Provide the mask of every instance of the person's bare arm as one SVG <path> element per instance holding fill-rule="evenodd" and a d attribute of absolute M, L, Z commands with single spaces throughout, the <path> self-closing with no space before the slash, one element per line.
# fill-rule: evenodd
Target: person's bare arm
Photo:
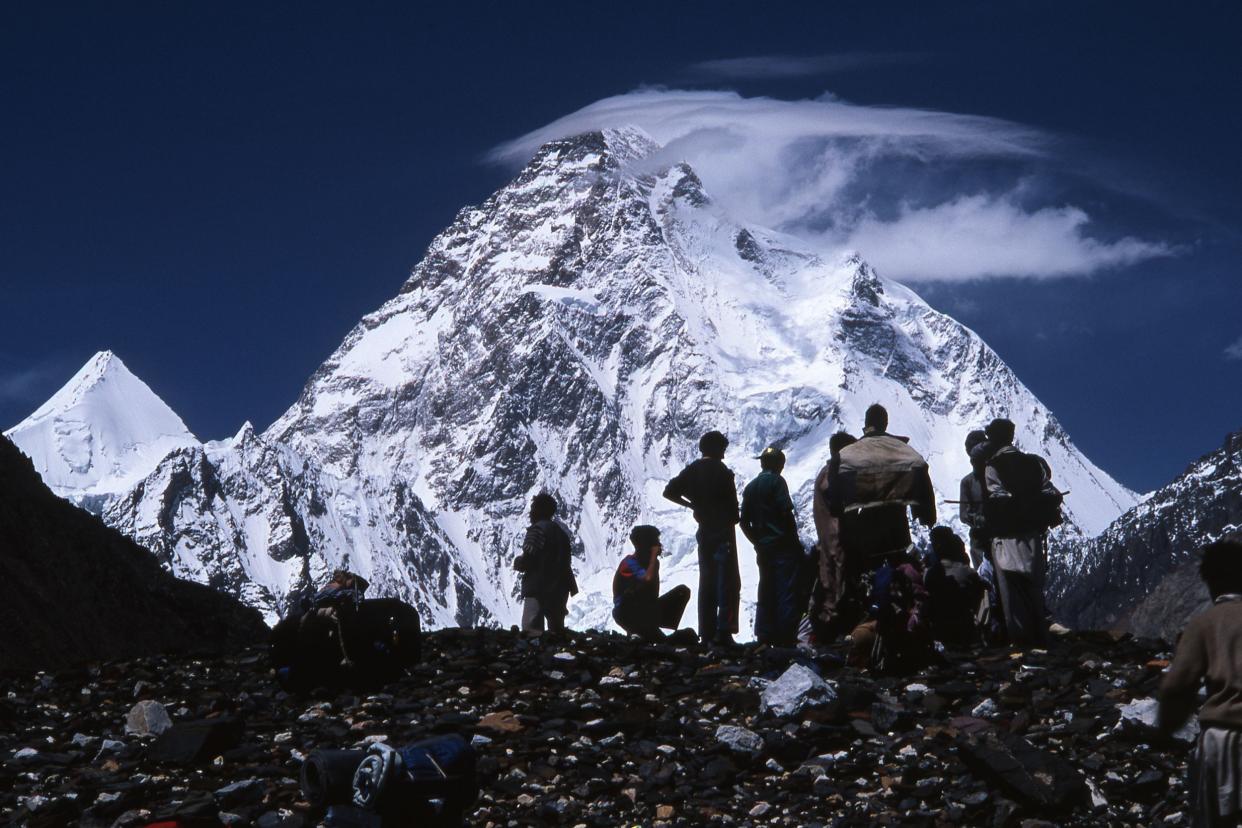
<path fill-rule="evenodd" d="M 645 571 L 641 579 L 644 582 L 650 582 L 658 579 L 659 561 L 659 557 L 662 550 L 662 546 L 658 544 L 652 550 L 650 562 Z"/>

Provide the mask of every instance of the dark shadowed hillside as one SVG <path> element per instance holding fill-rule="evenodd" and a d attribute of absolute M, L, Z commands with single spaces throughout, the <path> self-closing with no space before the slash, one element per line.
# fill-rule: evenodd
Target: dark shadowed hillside
<path fill-rule="evenodd" d="M 1207 603 L 1208 596 L 1197 575 L 1196 552 L 1203 545 L 1242 528 L 1242 430 L 1226 436 L 1223 446 L 1196 461 L 1184 473 L 1120 517 L 1100 535 L 1084 544 L 1083 554 L 1071 565 L 1051 573 L 1049 599 L 1059 619 L 1072 626 L 1083 628 L 1118 628 L 1138 635 L 1174 639 L 1190 615 Z"/>
<path fill-rule="evenodd" d="M 167 651 L 226 650 L 265 639 L 266 628 L 257 612 L 207 587 L 179 580 L 164 571 L 149 552 L 102 523 L 99 519 L 53 494 L 42 482 L 31 462 L 8 440 L 0 436 L 0 631 L 0 671 L 51 669 L 86 661 L 136 657 Z"/>

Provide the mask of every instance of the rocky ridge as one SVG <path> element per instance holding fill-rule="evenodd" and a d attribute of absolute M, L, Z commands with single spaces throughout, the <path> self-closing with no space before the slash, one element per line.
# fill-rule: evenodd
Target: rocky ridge
<path fill-rule="evenodd" d="M 1197 573 L 1197 550 L 1229 533 L 1242 531 L 1242 430 L 1227 435 L 1222 446 L 1191 464 L 1185 472 L 1115 520 L 1103 533 L 1085 543 L 1075 565 L 1050 572 L 1049 601 L 1058 617 L 1068 624 L 1085 628 L 1112 628 L 1174 641 L 1191 615 L 1209 605 L 1210 599 Z"/>
<path fill-rule="evenodd" d="M 230 650 L 265 639 L 267 630 L 256 611 L 204 585 L 179 580 L 160 567 L 150 553 L 91 515 L 52 493 L 41 481 L 31 462 L 8 439 L 0 438 L 0 671 L 61 667 L 91 659 L 131 657 L 170 650 Z"/>
<path fill-rule="evenodd" d="M 825 826 L 830 825 L 1186 825 L 1184 774 L 1188 743 L 1154 744 L 1143 723 L 1168 652 L 1163 644 L 1104 634 L 1072 634 L 1056 641 L 1050 651 L 948 653 L 945 664 L 905 678 L 872 677 L 841 666 L 837 654 L 825 653 L 818 661 L 752 645 L 723 654 L 673 642 L 648 645 L 607 632 L 529 638 L 512 631 L 442 630 L 427 637 L 428 661 L 382 692 L 291 696 L 277 689 L 261 651 L 214 659 L 147 658 L 66 672 L 0 677 L 0 819 L 26 825 L 132 826 L 178 814 L 238 825 L 293 828 L 315 824 L 322 815 L 302 801 L 297 780 L 302 759 L 316 748 L 350 747 L 381 739 L 398 745 L 436 732 L 460 732 L 474 739 L 484 791 L 468 823 L 476 826 L 755 825 Z M 206 719 L 215 741 L 192 740 L 189 754 L 170 750 L 168 733 L 200 732 Z"/>

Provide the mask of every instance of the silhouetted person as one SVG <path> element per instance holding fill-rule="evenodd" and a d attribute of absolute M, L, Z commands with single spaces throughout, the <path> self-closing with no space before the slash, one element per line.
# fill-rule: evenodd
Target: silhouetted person
<path fill-rule="evenodd" d="M 802 607 L 798 605 L 798 579 L 803 567 L 804 550 L 798 536 L 794 506 L 786 482 L 781 474 L 786 462 L 785 454 L 778 448 L 768 447 L 758 457 L 762 471 L 744 490 L 741 505 L 740 527 L 755 548 L 759 575 L 759 580 L 754 631 L 758 642 L 782 646 L 794 646 Z"/>
<path fill-rule="evenodd" d="M 932 549 L 924 579 L 929 598 L 932 633 L 935 639 L 954 647 L 970 647 L 980 643 L 979 617 L 981 604 L 985 601 L 986 589 L 983 579 L 971 566 L 964 543 L 948 526 L 937 526 L 931 530 L 930 536 Z"/>
<path fill-rule="evenodd" d="M 340 667 L 348 668 L 353 667 L 353 659 L 347 645 L 346 628 L 352 621 L 369 585 L 365 578 L 344 569 L 337 569 L 332 572 L 331 580 L 314 595 L 299 622 L 300 635 L 307 640 L 313 639 L 315 634 L 325 630 L 335 639 L 341 653 Z"/>
<path fill-rule="evenodd" d="M 693 462 L 667 484 L 663 496 L 673 502 L 692 509 L 699 528 L 697 533 L 699 576 L 698 621 L 700 640 L 705 643 L 733 643 L 732 634 L 737 632 L 740 595 L 740 577 L 734 528 L 739 520 L 738 498 L 733 473 L 723 462 L 729 440 L 720 432 L 710 431 L 699 440 L 701 458 Z"/>
<path fill-rule="evenodd" d="M 1198 747 L 1190 769 L 1189 792 L 1196 826 L 1237 826 L 1242 820 L 1242 536 L 1233 535 L 1204 547 L 1199 569 L 1214 605 L 1190 620 L 1178 643 L 1172 663 L 1160 684 L 1157 728 L 1167 735 L 1177 731 L 1197 706 L 1200 684 L 1206 682 L 1206 698 L 1199 712 L 1200 731 Z"/>
<path fill-rule="evenodd" d="M 991 551 L 991 537 L 987 529 L 984 505 L 986 498 L 986 465 L 994 450 L 984 430 L 973 430 L 966 437 L 965 445 L 972 471 L 962 479 L 960 486 L 960 519 L 969 528 L 970 556 L 987 589 L 987 600 L 979 615 L 980 625 L 989 643 L 998 643 L 1006 639 L 996 574 Z"/>
<path fill-rule="evenodd" d="M 985 516 L 987 530 L 992 537 L 991 550 L 1007 635 L 1011 643 L 1018 646 L 1045 646 L 1048 641 L 1048 619 L 1044 599 L 1044 590 L 1047 568 L 1046 531 L 1061 522 L 1059 510 L 1062 496 L 1051 483 L 1048 464 L 1041 458 L 1019 451 L 1013 444 L 1015 425 L 1010 421 L 1002 418 L 991 421 L 986 430 L 988 442 L 994 449 L 985 468 L 986 491 Z"/>
<path fill-rule="evenodd" d="M 866 410 L 863 437 L 842 449 L 835 473 L 830 480 L 830 505 L 833 513 L 839 517 L 842 537 L 848 554 L 866 561 L 865 568 L 870 569 L 880 565 L 889 555 L 906 555 L 912 547 L 907 511 L 925 526 L 934 526 L 936 515 L 935 500 L 926 460 L 908 444 L 908 438 L 887 434 L 888 414 L 882 405 L 874 404 Z"/>
<path fill-rule="evenodd" d="M 831 481 L 839 464 L 841 449 L 856 442 L 856 438 L 845 432 L 836 432 L 829 440 L 829 459 L 817 476 L 813 486 L 812 508 L 817 537 L 816 574 L 808 608 L 808 615 L 817 641 L 826 644 L 853 628 L 861 618 L 863 596 L 858 594 L 866 562 L 847 555 L 841 536 L 840 520 L 831 510 Z"/>
<path fill-rule="evenodd" d="M 650 525 L 639 525 L 629 534 L 635 550 L 622 559 L 614 576 L 613 584 L 614 606 L 613 617 L 617 624 L 629 633 L 651 640 L 663 638 L 662 628 L 676 631 L 690 597 L 690 589 L 681 584 L 663 595 L 659 595 L 659 566 L 662 549 L 659 530 Z"/>
<path fill-rule="evenodd" d="M 521 592 L 524 599 L 522 625 L 523 631 L 538 632 L 547 629 L 553 631 L 563 631 L 569 596 L 577 593 L 577 584 L 572 570 L 571 541 L 565 528 L 553 519 L 557 510 L 557 503 L 553 497 L 545 493 L 534 495 L 530 508 L 530 525 L 526 531 L 521 554 L 514 560 L 514 567 L 522 573 Z"/>
<path fill-rule="evenodd" d="M 990 558 L 990 538 L 986 532 L 984 516 L 984 503 L 986 492 L 984 473 L 988 454 L 987 436 L 984 430 L 973 430 L 966 436 L 965 449 L 971 463 L 971 472 L 962 478 L 960 485 L 959 512 L 961 522 L 969 528 L 970 552 L 971 563 L 978 569 L 983 561 Z"/>

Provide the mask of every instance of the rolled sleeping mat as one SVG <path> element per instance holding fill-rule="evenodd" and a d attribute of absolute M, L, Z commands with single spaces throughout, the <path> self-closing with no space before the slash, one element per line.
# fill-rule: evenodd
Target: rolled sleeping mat
<path fill-rule="evenodd" d="M 363 750 L 315 750 L 304 760 L 301 771 L 301 790 L 307 802 L 314 807 L 320 808 L 330 805 L 351 803 L 353 796 L 353 786 L 355 773 L 367 755 Z"/>
<path fill-rule="evenodd" d="M 365 808 L 381 812 L 396 811 L 412 812 L 425 810 L 428 815 L 458 813 L 477 801 L 478 791 L 475 752 L 471 744 L 459 735 L 446 735 L 423 740 L 399 749 L 380 744 L 372 747 L 358 769 L 353 781 L 353 802 Z"/>

